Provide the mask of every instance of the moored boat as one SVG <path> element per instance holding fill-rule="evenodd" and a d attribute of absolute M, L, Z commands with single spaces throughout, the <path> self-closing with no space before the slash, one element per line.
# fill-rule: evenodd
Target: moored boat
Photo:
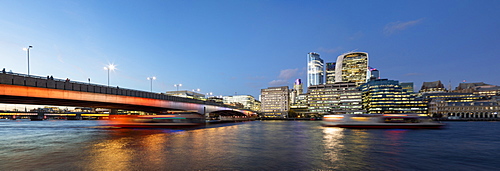
<path fill-rule="evenodd" d="M 422 116 L 418 114 L 345 114 L 343 115 L 325 115 L 323 118 L 323 125 L 326 126 L 348 128 L 390 128 L 413 129 L 436 129 L 441 128 L 445 126 L 445 124 L 433 121 L 430 117 L 426 116 Z"/>

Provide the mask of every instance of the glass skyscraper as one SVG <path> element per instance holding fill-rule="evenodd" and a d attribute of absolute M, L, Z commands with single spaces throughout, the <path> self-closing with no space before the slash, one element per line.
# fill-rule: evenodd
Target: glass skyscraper
<path fill-rule="evenodd" d="M 307 86 L 315 85 L 319 85 L 324 84 L 324 61 L 321 59 L 319 54 L 317 53 L 312 52 L 308 53 L 308 62 L 307 81 Z"/>
<path fill-rule="evenodd" d="M 335 83 L 335 64 L 337 63 L 331 62 L 330 63 L 326 63 L 326 84 L 331 84 Z"/>

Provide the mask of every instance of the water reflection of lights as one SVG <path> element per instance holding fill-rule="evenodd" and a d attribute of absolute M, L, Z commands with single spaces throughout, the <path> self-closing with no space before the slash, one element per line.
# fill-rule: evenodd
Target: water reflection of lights
<path fill-rule="evenodd" d="M 392 129 L 390 130 L 386 130 L 384 135 L 386 135 L 390 141 L 389 145 L 393 146 L 393 148 L 398 149 L 396 148 L 401 148 L 400 146 L 404 143 L 406 142 L 402 141 L 401 140 L 408 130 L 406 129 Z M 394 152 L 398 152 L 396 149 Z"/>
<path fill-rule="evenodd" d="M 334 162 L 340 160 L 339 153 L 340 155 L 340 149 L 341 151 L 344 147 L 344 146 L 342 142 L 342 138 L 344 137 L 344 128 L 325 127 L 323 130 L 323 142 L 325 150 L 325 156 L 329 161 Z"/>
<path fill-rule="evenodd" d="M 325 150 L 324 157 L 327 161 L 325 164 L 325 168 L 336 170 L 348 168 L 352 168 L 352 166 L 365 166 L 369 165 L 367 162 L 368 156 L 367 152 L 370 148 L 370 146 L 374 143 L 370 140 L 373 139 L 372 134 L 368 131 L 364 129 L 350 129 L 331 127 L 324 127 L 323 130 L 323 142 Z"/>
<path fill-rule="evenodd" d="M 85 163 L 85 170 L 127 170 L 130 166 L 131 162 L 130 161 L 133 155 L 133 151 L 129 149 L 124 147 L 131 141 L 129 138 L 121 138 L 117 139 L 106 140 L 102 142 L 96 144 L 92 146 L 90 151 L 91 155 L 86 155 L 93 157 L 89 159 L 89 163 Z"/>
<path fill-rule="evenodd" d="M 222 124 L 217 126 L 199 129 L 114 129 L 110 132 L 109 137 L 88 147 L 86 163 L 82 166 L 83 170 L 135 170 L 132 168 L 150 168 L 153 170 L 190 170 L 189 167 L 198 168 L 203 168 L 204 165 L 209 165 L 213 163 L 206 163 L 206 158 L 223 158 L 229 155 L 234 145 L 239 144 L 245 139 L 241 137 L 238 137 L 241 133 L 238 125 L 226 125 Z M 148 166 L 137 166 L 133 163 L 148 163 Z M 179 165 L 187 161 L 190 162 L 192 166 Z M 186 156 L 199 156 L 196 158 L 186 158 Z M 168 166 L 175 166 L 180 168 L 164 168 Z"/>

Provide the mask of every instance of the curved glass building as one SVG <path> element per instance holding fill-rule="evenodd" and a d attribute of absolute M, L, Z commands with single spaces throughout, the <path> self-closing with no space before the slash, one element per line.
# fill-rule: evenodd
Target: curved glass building
<path fill-rule="evenodd" d="M 338 56 L 336 63 L 335 70 L 335 82 L 354 82 L 358 85 L 366 83 L 370 76 L 368 68 L 368 53 L 362 52 L 348 52 Z"/>

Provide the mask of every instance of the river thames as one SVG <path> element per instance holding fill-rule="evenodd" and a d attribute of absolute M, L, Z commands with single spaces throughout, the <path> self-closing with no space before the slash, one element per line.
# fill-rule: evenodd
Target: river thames
<path fill-rule="evenodd" d="M 106 128 L 98 121 L 73 121 L 57 120 L 39 121 L 17 120 L 0 120 L 0 170 L 496 170 L 500 168 L 500 122 L 448 122 L 445 129 L 420 130 L 400 129 L 351 129 L 328 127 L 322 127 L 320 121 L 257 121 L 219 124 L 193 129 L 118 129 Z"/>

